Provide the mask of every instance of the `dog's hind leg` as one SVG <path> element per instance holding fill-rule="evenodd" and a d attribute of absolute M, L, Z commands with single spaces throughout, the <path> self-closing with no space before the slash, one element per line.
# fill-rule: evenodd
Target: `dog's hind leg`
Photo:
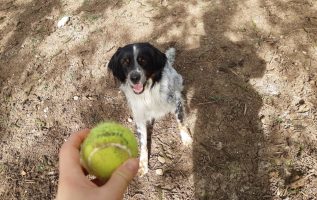
<path fill-rule="evenodd" d="M 189 132 L 189 129 L 185 126 L 184 122 L 185 114 L 183 103 L 183 102 L 181 99 L 177 101 L 177 104 L 175 113 L 178 124 L 179 129 L 180 133 L 180 136 L 183 144 L 187 146 L 191 144 L 192 144 L 193 141 L 191 136 Z"/>

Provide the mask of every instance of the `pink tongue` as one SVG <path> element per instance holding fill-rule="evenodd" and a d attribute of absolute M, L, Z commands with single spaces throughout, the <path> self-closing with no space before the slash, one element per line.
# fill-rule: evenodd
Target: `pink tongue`
<path fill-rule="evenodd" d="M 133 87 L 134 92 L 137 93 L 141 93 L 143 90 L 143 84 L 139 83 L 137 85 L 136 83 Z"/>

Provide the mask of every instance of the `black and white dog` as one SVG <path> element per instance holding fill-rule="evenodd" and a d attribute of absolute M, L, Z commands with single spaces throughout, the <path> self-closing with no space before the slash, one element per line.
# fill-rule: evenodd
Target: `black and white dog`
<path fill-rule="evenodd" d="M 148 172 L 148 160 L 147 137 L 147 126 L 152 124 L 154 120 L 159 118 L 170 112 L 175 114 L 179 125 L 182 142 L 186 145 L 192 144 L 192 139 L 187 129 L 184 125 L 184 110 L 183 101 L 181 93 L 183 88 L 183 81 L 182 77 L 172 66 L 175 59 L 175 49 L 173 48 L 168 49 L 165 54 L 161 52 L 149 43 L 133 43 L 118 49 L 109 62 L 108 67 L 112 73 L 121 83 L 120 89 L 123 91 L 126 97 L 133 114 L 134 121 L 135 121 L 140 144 L 140 173 L 143 175 Z"/>

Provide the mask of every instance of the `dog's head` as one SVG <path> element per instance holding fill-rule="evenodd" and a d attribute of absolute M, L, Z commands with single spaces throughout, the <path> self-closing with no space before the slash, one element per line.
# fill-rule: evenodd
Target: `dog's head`
<path fill-rule="evenodd" d="M 144 90 L 146 84 L 152 79 L 152 84 L 160 80 L 162 75 L 162 71 L 165 65 L 167 60 L 166 55 L 150 44 L 148 43 L 133 43 L 135 44 L 130 44 L 118 49 L 109 62 L 108 67 L 111 71 L 114 76 L 122 83 L 126 83 L 130 85 L 135 94 L 141 94 Z"/>

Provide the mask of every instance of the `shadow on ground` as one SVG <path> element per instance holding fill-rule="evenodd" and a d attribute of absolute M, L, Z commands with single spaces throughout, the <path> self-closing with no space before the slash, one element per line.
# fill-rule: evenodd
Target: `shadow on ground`
<path fill-rule="evenodd" d="M 0 119 L 0 139 L 2 150 L 0 157 L 6 160 L 5 155 L 9 155 L 15 158 L 13 163 L 8 163 L 4 161 L 0 163 L 2 169 L 5 173 L 3 180 L 9 188 L 3 193 L 1 193 L 0 198 L 7 199 L 22 199 L 29 195 L 25 191 L 31 184 L 26 184 L 26 180 L 20 180 L 19 176 L 22 168 L 27 169 L 28 167 L 30 172 L 37 168 L 30 158 L 21 159 L 21 152 L 18 150 L 9 150 L 5 148 L 11 141 L 14 135 L 18 135 L 14 130 L 19 128 L 19 123 L 23 123 L 28 117 L 20 118 L 14 122 L 12 122 L 14 118 L 18 118 L 20 116 L 13 116 L 16 110 L 29 105 L 28 99 L 13 99 L 15 92 L 26 89 L 25 95 L 28 96 L 29 86 L 23 84 L 24 76 L 30 73 L 27 68 L 28 64 L 35 60 L 35 50 L 46 37 L 53 31 L 54 27 L 53 21 L 48 18 L 52 11 L 60 8 L 59 1 L 50 1 L 40 0 L 35 2 L 31 1 L 18 7 L 14 1 L 7 1 L 0 5 L 0 10 L 2 14 L 0 22 L 3 25 L 0 34 L 5 41 L 2 45 L 0 57 Z M 38 182 L 41 186 L 45 185 L 47 192 L 45 196 L 48 197 L 53 189 L 53 183 L 44 179 L 37 174 L 33 173 L 33 180 Z M 44 189 L 39 187 L 31 187 L 34 193 L 30 193 L 30 198 L 34 199 L 38 194 L 36 190 Z M 23 46 L 26 42 L 26 40 L 30 40 L 31 48 L 24 48 Z M 36 163 L 42 163 L 37 160 Z M 23 192 L 19 189 L 22 188 Z"/>
<path fill-rule="evenodd" d="M 1 81 L 0 83 L 5 81 L 13 75 L 15 75 L 16 79 L 19 79 L 19 75 L 24 71 L 27 64 L 32 59 L 29 59 L 35 56 L 33 51 L 25 52 L 22 53 L 23 48 L 22 46 L 24 42 L 27 38 L 31 38 L 34 40 L 34 44 L 33 49 L 36 49 L 38 42 L 42 40 L 47 36 L 53 31 L 54 27 L 53 21 L 46 17 L 51 13 L 53 9 L 60 9 L 60 2 L 56 0 L 52 1 L 39 0 L 35 2 L 32 1 L 20 7 L 19 7 L 12 1 L 8 3 L 3 4 L 0 9 L 8 14 L 11 18 L 16 19 L 14 22 L 17 24 L 12 24 L 13 22 L 9 22 L 1 31 L 2 35 L 8 34 L 11 30 L 13 33 L 9 37 L 3 49 L 0 59 L 1 71 L 0 75 Z M 10 16 L 10 14 L 14 13 L 14 16 Z M 21 10 L 21 12 L 15 10 L 17 9 Z"/>
<path fill-rule="evenodd" d="M 247 81 L 251 78 L 261 78 L 265 69 L 265 62 L 257 56 L 255 44 L 246 38 L 236 42 L 232 42 L 225 36 L 225 32 L 230 31 L 231 18 L 237 11 L 237 2 L 229 1 L 222 1 L 218 3 L 209 3 L 203 17 L 203 21 L 205 34 L 200 36 L 198 48 L 187 50 L 184 46 L 188 38 L 192 37 L 185 28 L 181 36 L 174 37 L 174 45 L 178 51 L 176 62 L 176 68 L 184 76 L 187 93 L 192 93 L 187 100 L 189 104 L 189 110 L 196 113 L 196 120 L 193 129 L 194 140 L 193 153 L 195 192 L 195 199 L 266 199 L 271 196 L 267 196 L 269 188 L 268 177 L 260 163 L 267 158 L 259 156 L 259 151 L 263 148 L 264 140 L 258 113 L 262 105 L 261 97 Z M 168 30 L 176 24 L 182 24 L 186 18 L 186 9 L 176 3 L 168 9 L 163 8 L 157 24 L 160 28 L 156 35 L 156 39 L 160 38 Z M 160 21 L 168 21 L 162 26 Z M 165 48 L 170 44 L 162 44 Z"/>
<path fill-rule="evenodd" d="M 7 104 L 10 101 L 14 88 L 7 85 L 16 86 L 21 81 L 23 72 L 25 72 L 27 64 L 34 58 L 34 51 L 24 51 L 22 47 L 27 38 L 32 38 L 34 41 L 33 46 L 34 50 L 39 44 L 38 42 L 42 40 L 53 31 L 53 22 L 46 17 L 52 12 L 53 9 L 59 9 L 60 6 L 58 1 L 47 1 L 39 0 L 41 1 L 31 2 L 19 7 L 12 1 L 5 3 L 0 6 L 0 11 L 8 14 L 0 19 L 4 20 L 8 20 L 5 18 L 9 17 L 16 20 L 13 22 L 9 21 L 3 28 L 0 33 L 2 36 L 11 35 L 6 40 L 5 44 L 1 50 L 0 59 L 0 89 L 1 101 L 0 130 L 2 133 L 6 133 L 5 127 L 9 125 L 7 122 L 9 117 L 10 111 Z M 5 136 L 1 133 L 1 137 Z M 17 9 L 21 10 L 20 13 Z"/>

